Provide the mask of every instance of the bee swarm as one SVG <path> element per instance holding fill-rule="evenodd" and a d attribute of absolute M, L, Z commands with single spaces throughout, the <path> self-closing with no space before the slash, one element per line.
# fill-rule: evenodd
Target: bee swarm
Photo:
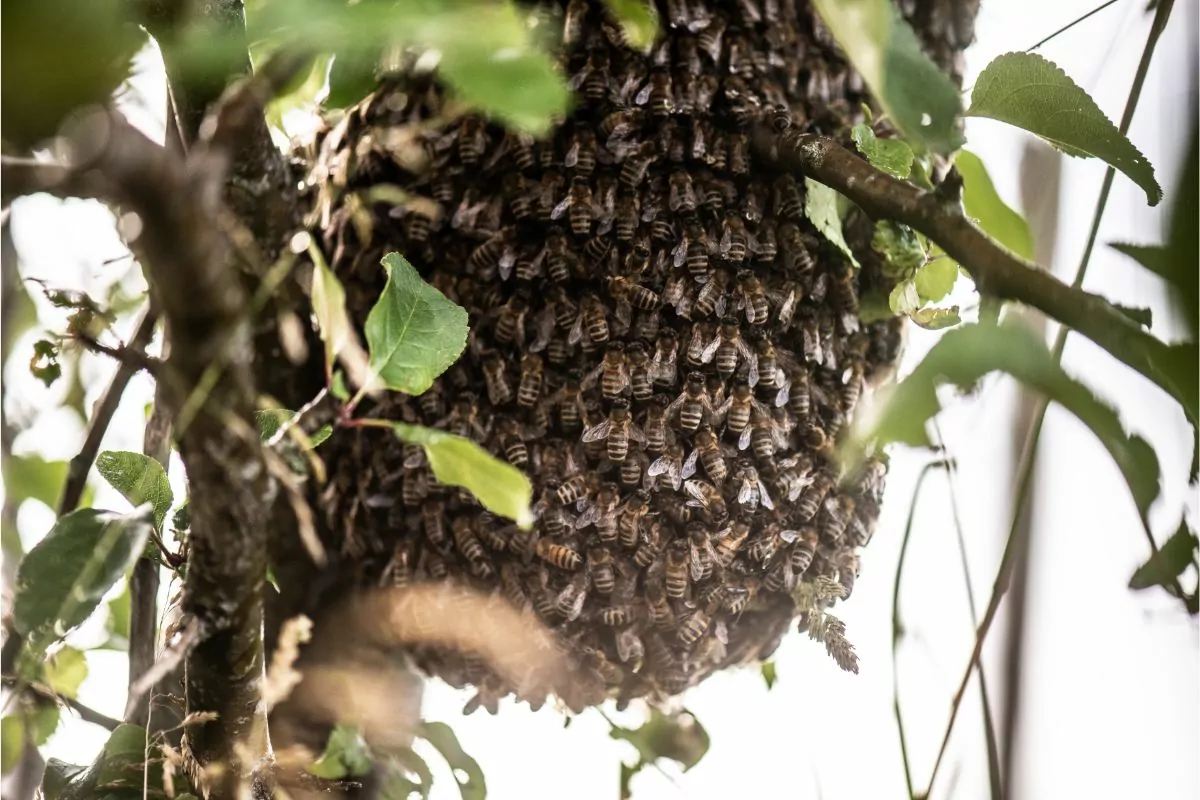
<path fill-rule="evenodd" d="M 528 533 L 482 510 L 470 494 L 436 484 L 419 449 L 363 429 L 329 442 L 329 524 L 366 583 L 383 586 L 452 578 L 498 593 L 550 625 L 593 682 L 572 705 L 675 695 L 719 669 L 768 657 L 796 617 L 845 669 L 858 670 L 842 624 L 821 610 L 851 589 L 878 515 L 884 467 L 874 461 L 855 484 L 838 486 L 832 451 L 865 385 L 893 363 L 900 344 L 898 323 L 858 321 L 858 293 L 879 278 L 868 265 L 860 273 L 818 235 L 804 215 L 804 184 L 756 163 L 749 150 L 750 126 L 766 123 L 842 136 L 858 118 L 867 92 L 805 4 L 760 0 L 723 4 L 678 0 L 659 5 L 664 34 L 648 56 L 632 51 L 598 4 L 571 0 L 565 7 L 538 9 L 563 30 L 562 68 L 576 94 L 572 112 L 546 141 L 537 141 L 475 116 L 457 116 L 434 77 L 411 63 L 319 137 L 310 187 L 325 252 L 346 288 L 349 310 L 361 324 L 383 287 L 382 254 L 397 249 L 436 287 L 470 314 L 471 335 L 463 358 L 420 398 L 390 394 L 365 413 L 442 428 L 473 439 L 527 473 L 535 489 L 537 523 Z M 481 690 L 470 706 L 490 708 L 509 690 L 479 657 L 426 650 L 414 654 L 427 672 Z"/>

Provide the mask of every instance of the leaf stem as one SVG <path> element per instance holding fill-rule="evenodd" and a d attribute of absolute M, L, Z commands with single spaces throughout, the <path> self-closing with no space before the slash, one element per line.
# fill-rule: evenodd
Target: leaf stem
<path fill-rule="evenodd" d="M 1025 52 L 1032 52 L 1048 42 L 1105 9 L 1115 4 L 1119 0 L 1107 0 L 1107 1 L 1080 16 L 1053 32 L 1025 50 Z"/>

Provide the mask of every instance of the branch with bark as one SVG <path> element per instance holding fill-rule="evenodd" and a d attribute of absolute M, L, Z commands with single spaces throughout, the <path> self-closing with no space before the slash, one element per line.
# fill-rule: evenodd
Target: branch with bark
<path fill-rule="evenodd" d="M 759 154 L 788 170 L 813 179 L 840 192 L 873 218 L 899 222 L 927 236 L 969 272 L 982 296 L 1023 303 L 1086 336 L 1182 402 L 1188 410 L 1196 407 L 1193 390 L 1179 385 L 1169 372 L 1170 365 L 1178 363 L 1185 356 L 1146 332 L 1106 298 L 1068 286 L 1034 264 L 1021 259 L 989 238 L 964 215 L 958 198 L 939 191 L 928 191 L 872 167 L 868 162 L 827 137 L 799 132 L 788 132 L 780 137 L 765 129 L 756 133 L 754 144 Z"/>

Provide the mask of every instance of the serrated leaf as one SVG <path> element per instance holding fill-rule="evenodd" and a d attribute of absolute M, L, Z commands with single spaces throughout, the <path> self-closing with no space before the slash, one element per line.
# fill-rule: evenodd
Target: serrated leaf
<path fill-rule="evenodd" d="M 955 165 L 963 180 L 962 199 L 965 213 L 990 237 L 1018 256 L 1029 261 L 1034 259 L 1034 246 L 1031 232 L 1025 219 L 1001 199 L 981 159 L 969 150 L 961 150 L 955 156 Z"/>
<path fill-rule="evenodd" d="M 909 227 L 889 220 L 881 220 L 876 222 L 872 238 L 872 249 L 884 257 L 885 262 L 884 273 L 892 277 L 907 277 L 927 261 L 928 257 L 926 249 L 919 236 Z"/>
<path fill-rule="evenodd" d="M 1126 433 L 1116 412 L 1100 400 L 1084 385 L 1067 375 L 1051 356 L 1042 340 L 1022 325 L 975 325 L 962 326 L 943 335 L 912 373 L 890 391 L 870 421 L 860 419 L 841 454 L 849 471 L 855 471 L 870 444 L 877 449 L 890 442 L 929 447 L 926 422 L 941 410 L 935 389 L 944 383 L 971 387 L 989 372 L 1004 371 L 1064 407 L 1092 430 L 1121 469 L 1143 519 L 1160 490 L 1160 472 L 1156 453 L 1143 438 Z"/>
<path fill-rule="evenodd" d="M 945 154 L 958 148 L 963 140 L 958 128 L 962 108 L 959 92 L 950 79 L 925 55 L 915 35 L 890 0 L 815 0 L 814 5 L 824 22 L 871 89 L 874 96 L 907 140 L 922 148 Z"/>
<path fill-rule="evenodd" d="M 1054 63 L 1035 53 L 1009 53 L 998 57 L 986 66 L 976 81 L 967 115 L 998 120 L 1036 134 L 1068 155 L 1098 157 L 1133 180 L 1145 191 L 1149 205 L 1157 205 L 1162 196 L 1152 165 L 1103 113 L 1088 94 Z"/>
<path fill-rule="evenodd" d="M 52 529 L 24 559 L 18 569 L 15 599 L 12 608 L 14 624 L 18 632 L 24 634 L 35 652 L 39 652 L 54 638 L 83 622 L 96 607 L 103 596 L 134 562 L 143 549 L 152 529 L 153 510 L 148 504 L 127 515 L 89 508 L 81 509 L 60 518 Z"/>
<path fill-rule="evenodd" d="M 913 280 L 917 293 L 923 303 L 936 303 L 948 296 L 953 289 L 959 274 L 959 265 L 947 256 L 934 259 L 923 265 L 916 271 Z"/>
<path fill-rule="evenodd" d="M 457 783 L 463 800 L 485 800 L 487 793 L 485 777 L 477 761 L 464 751 L 452 729 L 446 723 L 424 721 L 419 725 L 418 735 L 424 739 L 440 753 L 450 767 Z"/>
<path fill-rule="evenodd" d="M 914 154 L 910 146 L 902 140 L 877 138 L 873 130 L 869 125 L 861 123 L 853 126 L 851 136 L 858 150 L 865 156 L 871 165 L 900 179 L 907 179 L 911 173 L 914 159 Z"/>
<path fill-rule="evenodd" d="M 421 426 L 391 423 L 395 433 L 402 441 L 422 445 L 429 465 L 436 479 L 443 484 L 465 488 L 477 497 L 483 506 L 494 513 L 514 520 L 526 530 L 533 522 L 531 507 L 532 487 L 527 477 L 520 470 L 490 454 L 474 442 L 459 436 Z"/>
<path fill-rule="evenodd" d="M 397 253 L 389 253 L 381 259 L 388 277 L 383 292 L 368 316 L 365 327 L 371 373 L 388 388 L 417 396 L 428 389 L 438 377 L 457 360 L 465 348 L 468 330 L 468 318 L 465 310 L 449 300 L 439 291 L 422 280 L 410 263 Z"/>
<path fill-rule="evenodd" d="M 768 690 L 772 689 L 777 681 L 777 673 L 775 661 L 766 661 L 760 666 L 761 674 Z"/>
<path fill-rule="evenodd" d="M 859 265 L 844 238 L 841 219 L 838 210 L 839 194 L 833 189 L 809 178 L 805 179 L 806 190 L 805 215 L 823 236 L 840 249 L 855 267 Z"/>
<path fill-rule="evenodd" d="M 919 308 L 921 303 L 914 281 L 910 279 L 906 279 L 895 285 L 889 296 L 889 307 L 894 314 L 901 315 L 911 314 Z"/>
<path fill-rule="evenodd" d="M 1160 245 L 1140 245 L 1129 243 L 1114 242 L 1108 244 L 1111 248 L 1123 254 L 1128 256 L 1147 269 L 1165 280 L 1173 282 L 1176 278 L 1176 271 L 1171 264 L 1167 247 Z"/>
<path fill-rule="evenodd" d="M 162 464 L 144 454 L 126 451 L 104 451 L 96 458 L 96 468 L 100 475 L 135 507 L 150 502 L 154 511 L 154 523 L 156 530 L 160 530 L 166 514 L 173 502 L 173 492 Z"/>
<path fill-rule="evenodd" d="M 371 751 L 359 730 L 355 727 L 347 725 L 337 725 L 330 734 L 324 751 L 319 759 L 307 767 L 308 772 L 319 777 L 334 780 L 365 775 L 370 772 L 372 765 Z"/>
<path fill-rule="evenodd" d="M 48 461 L 36 454 L 11 456 L 4 477 L 5 490 L 10 502 L 18 506 L 27 499 L 36 499 L 53 509 L 57 507 L 59 499 L 69 468 L 68 461 Z"/>
<path fill-rule="evenodd" d="M 928 330 L 939 330 L 958 325 L 962 322 L 958 306 L 954 306 L 947 308 L 922 308 L 910 313 L 909 318 L 917 325 Z"/>
<path fill-rule="evenodd" d="M 1200 544 L 1200 540 L 1188 527 L 1186 520 L 1181 520 L 1178 530 L 1163 545 L 1160 549 L 1135 571 L 1128 584 L 1130 589 L 1140 590 L 1156 586 L 1168 586 L 1195 561 L 1195 553 Z"/>
<path fill-rule="evenodd" d="M 658 34 L 659 22 L 658 16 L 653 6 L 643 0 L 604 0 L 606 8 L 620 24 L 623 30 L 629 47 L 644 53 L 649 52 Z"/>
<path fill-rule="evenodd" d="M 71 647 L 63 647 L 56 652 L 43 664 L 42 681 L 58 694 L 74 699 L 81 684 L 88 674 L 88 666 L 84 652 Z"/>
<path fill-rule="evenodd" d="M 316 247 L 310 247 L 309 251 L 314 264 L 314 268 L 311 291 L 311 301 L 322 339 L 324 343 L 327 368 L 331 369 L 338 355 L 347 347 L 356 343 L 356 335 L 345 305 L 345 290 Z"/>
<path fill-rule="evenodd" d="M 695 766 L 708 751 L 710 744 L 709 735 L 694 715 L 685 710 L 666 714 L 652 707 L 649 720 L 635 730 L 613 725 L 610 730 L 610 738 L 627 741 L 634 745 L 643 761 L 651 764 L 661 758 L 666 758 L 677 762 L 685 772 Z"/>

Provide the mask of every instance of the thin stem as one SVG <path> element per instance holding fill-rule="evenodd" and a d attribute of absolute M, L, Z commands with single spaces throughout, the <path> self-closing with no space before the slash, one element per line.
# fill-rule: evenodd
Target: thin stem
<path fill-rule="evenodd" d="M 892 651 L 893 673 L 893 705 L 909 799 L 913 800 L 917 797 L 915 793 L 909 756 L 899 699 L 898 660 L 898 650 L 904 631 L 900 616 L 899 605 L 900 585 L 911 535 L 913 530 L 919 496 L 928 473 L 935 468 L 947 468 L 948 462 L 943 460 L 927 463 L 919 473 L 910 504 L 909 511 L 904 531 L 895 575 L 892 602 Z"/>
<path fill-rule="evenodd" d="M 1065 25 L 1047 36 L 1025 50 L 1025 52 L 1031 52 L 1039 48 L 1056 37 L 1088 19 L 1103 10 L 1115 4 L 1119 0 L 1107 0 L 1107 1 Z"/>

